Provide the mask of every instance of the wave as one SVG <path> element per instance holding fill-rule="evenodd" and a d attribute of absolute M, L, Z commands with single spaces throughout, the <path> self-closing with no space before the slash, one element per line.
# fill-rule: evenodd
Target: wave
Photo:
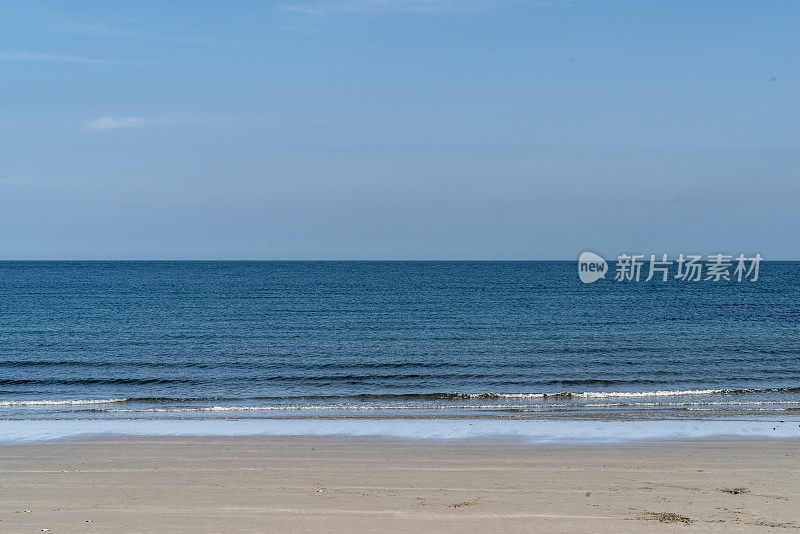
<path fill-rule="evenodd" d="M 585 410 L 594 408 L 605 409 L 654 407 L 671 409 L 680 408 L 688 410 L 720 410 L 726 407 L 756 410 L 776 410 L 778 406 L 782 407 L 800 405 L 800 401 L 796 402 L 764 401 L 740 402 L 711 402 L 625 403 L 614 403 L 567 405 L 532 405 L 510 404 L 460 404 L 456 405 L 384 404 L 354 405 L 350 404 L 254 406 L 219 406 L 148 408 L 94 409 L 85 411 L 100 413 L 151 413 L 206 412 L 248 412 L 271 411 L 419 411 L 442 410 L 531 410 L 540 411 L 571 409 Z"/>
<path fill-rule="evenodd" d="M 416 393 L 360 394 L 349 396 L 303 396 L 294 398 L 301 399 L 310 399 L 351 398 L 357 400 L 387 399 L 450 400 L 464 400 L 475 399 L 486 400 L 519 399 L 547 399 L 570 398 L 658 397 L 673 396 L 708 395 L 736 395 L 766 393 L 800 393 L 800 387 L 785 387 L 781 388 L 735 388 L 676 390 L 601 392 L 568 392 L 500 393 L 487 392 L 483 393 Z M 260 397 L 253 400 L 279 399 L 282 397 Z"/>
<path fill-rule="evenodd" d="M 88 361 L 78 358 L 0 359 L 0 368 L 50 367 L 121 368 L 139 368 L 214 369 L 221 370 L 225 369 L 294 370 L 335 370 L 416 369 L 527 369 L 538 370 L 552 368 L 563 369 L 564 361 L 569 361 L 577 354 L 604 354 L 603 360 L 592 361 L 592 366 L 601 367 L 635 366 L 647 351 L 647 347 L 615 347 L 581 349 L 575 348 L 559 353 L 547 351 L 525 353 L 529 357 L 535 355 L 547 356 L 547 360 L 477 361 L 425 361 L 421 360 L 371 361 L 318 361 L 314 359 L 298 362 L 295 355 L 266 361 L 257 358 L 269 355 L 245 355 L 220 361 L 140 360 L 123 360 L 111 359 Z M 715 357 L 713 361 L 740 362 L 752 362 L 758 357 L 786 356 L 786 358 L 770 358 L 769 363 L 797 358 L 799 352 L 794 348 L 777 348 L 766 351 L 755 351 L 726 347 L 725 354 Z M 695 354 L 655 354 L 662 369 L 658 370 L 649 369 L 641 372 L 661 372 L 672 373 L 669 366 L 696 360 Z M 637 354 L 637 360 L 632 360 L 628 353 Z M 774 365 L 763 370 L 773 372 Z M 635 368 L 628 371 L 636 372 Z"/>
<path fill-rule="evenodd" d="M 504 400 L 538 400 L 627 398 L 702 396 L 718 396 L 763 394 L 767 393 L 788 394 L 800 394 L 800 387 L 782 387 L 778 388 L 738 388 L 716 389 L 598 392 L 568 392 L 500 393 L 485 392 L 481 393 L 368 393 L 348 395 L 297 395 L 279 396 L 213 397 L 141 397 L 98 399 L 10 400 L 0 401 L 0 407 L 78 405 L 135 403 L 148 404 L 202 403 L 217 402 L 258 401 L 281 402 L 318 401 L 348 402 L 415 401 L 423 402 L 427 401 Z"/>
<path fill-rule="evenodd" d="M 576 396 L 588 398 L 603 398 L 626 397 L 652 397 L 675 396 L 703 395 L 726 394 L 739 394 L 751 392 L 759 390 L 733 389 L 703 389 L 699 390 L 675 390 L 631 392 L 585 392 Z"/>
<path fill-rule="evenodd" d="M 604 377 L 568 379 L 551 379 L 521 376 L 517 373 L 452 373 L 440 374 L 419 372 L 421 373 L 366 374 L 335 374 L 311 376 L 285 374 L 275 375 L 249 375 L 243 372 L 235 376 L 173 377 L 135 377 L 67 375 L 30 378 L 9 376 L 0 379 L 0 386 L 105 386 L 194 386 L 207 388 L 250 389 L 253 384 L 302 386 L 310 390 L 314 388 L 340 388 L 368 390 L 388 387 L 397 390 L 414 390 L 441 380 L 466 382 L 463 387 L 510 389 L 558 389 L 571 390 L 580 388 L 602 390 L 627 389 L 629 393 L 621 392 L 587 391 L 583 393 L 566 392 L 571 395 L 619 395 L 690 394 L 683 392 L 673 393 L 668 387 L 710 387 L 728 384 L 737 379 L 732 377 L 684 378 L 664 375 L 660 378 L 653 376 L 661 373 L 649 373 L 650 378 L 637 377 L 635 373 L 630 373 L 624 377 Z M 800 380 L 800 375 L 781 375 L 780 380 L 785 383 L 791 380 Z M 464 394 L 456 393 L 434 393 L 431 395 L 491 395 L 491 393 Z M 557 393 L 514 393 L 508 395 L 527 395 L 531 396 L 552 395 Z M 752 375 L 749 380 L 763 380 Z M 657 392 L 645 390 L 659 388 Z M 712 393 L 718 390 L 706 389 Z"/>
<path fill-rule="evenodd" d="M 113 404 L 118 403 L 125 403 L 131 399 L 125 398 L 117 398 L 115 399 L 96 399 L 74 400 L 39 400 L 17 401 L 0 401 L 0 407 L 25 406 L 35 406 L 82 405 Z"/>
<path fill-rule="evenodd" d="M 186 407 L 164 408 L 117 409 L 92 410 L 97 412 L 110 413 L 139 413 L 162 412 L 225 412 L 248 411 L 348 411 L 397 410 L 422 410 L 451 409 L 451 406 L 440 405 L 436 406 L 400 405 L 284 405 L 282 406 L 219 406 L 184 408 Z M 479 409 L 487 407 L 476 405 L 474 406 L 459 406 L 460 409 Z M 509 408 L 518 407 L 514 405 L 508 405 Z"/>
<path fill-rule="evenodd" d="M 23 385 L 165 385 L 178 384 L 197 385 L 203 382 L 192 379 L 167 379 L 155 378 L 151 379 L 129 378 L 76 378 L 74 379 L 0 379 L 0 385 L 12 385 L 16 386 Z"/>

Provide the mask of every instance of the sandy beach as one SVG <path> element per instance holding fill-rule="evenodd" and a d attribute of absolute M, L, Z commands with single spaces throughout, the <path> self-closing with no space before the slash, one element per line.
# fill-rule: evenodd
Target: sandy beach
<path fill-rule="evenodd" d="M 352 438 L 95 438 L 91 440 L 32 443 L 0 446 L 0 531 L 5 532 L 204 532 L 576 532 L 779 532 L 800 530 L 800 443 L 775 440 L 712 440 L 609 446 L 535 446 L 507 443 L 408 441 Z"/>

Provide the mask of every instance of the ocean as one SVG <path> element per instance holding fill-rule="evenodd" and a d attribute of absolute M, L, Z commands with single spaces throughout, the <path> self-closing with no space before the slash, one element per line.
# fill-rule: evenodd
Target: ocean
<path fill-rule="evenodd" d="M 634 434 L 647 437 L 743 433 L 800 435 L 800 262 L 763 262 L 758 281 L 580 282 L 575 262 L 226 262 L 45 262 L 0 262 L 0 440 L 64 436 L 84 433 L 293 434 L 311 433 L 452 436 L 505 434 L 550 437 Z"/>

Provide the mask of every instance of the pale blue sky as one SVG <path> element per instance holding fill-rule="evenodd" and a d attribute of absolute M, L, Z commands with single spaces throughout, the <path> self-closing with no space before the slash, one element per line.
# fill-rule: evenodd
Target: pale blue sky
<path fill-rule="evenodd" d="M 767 259 L 800 259 L 800 2 L 680 2 L 372 0 L 288 1 L 275 2 L 5 2 L 0 15 L 0 258 L 475 259 L 574 259 L 585 248 L 604 253 L 760 253 Z"/>

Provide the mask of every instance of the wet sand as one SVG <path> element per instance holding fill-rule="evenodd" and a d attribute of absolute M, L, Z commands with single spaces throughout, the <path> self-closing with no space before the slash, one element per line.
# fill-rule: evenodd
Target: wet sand
<path fill-rule="evenodd" d="M 352 438 L 218 438 L 106 438 L 0 446 L 0 532 L 157 532 L 674 532 L 790 532 L 800 530 L 800 442 L 775 440 L 703 440 L 612 446 L 533 446 L 505 443 L 410 441 Z"/>

